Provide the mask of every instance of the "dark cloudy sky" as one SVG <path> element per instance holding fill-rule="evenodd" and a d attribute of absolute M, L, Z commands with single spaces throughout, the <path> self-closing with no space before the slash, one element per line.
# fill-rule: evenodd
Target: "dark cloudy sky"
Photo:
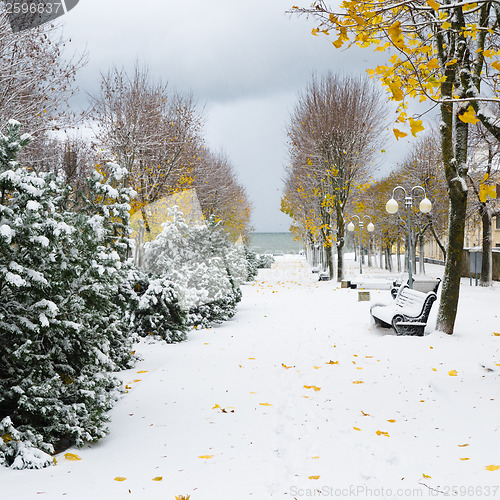
<path fill-rule="evenodd" d="M 79 73 L 80 103 L 85 101 L 84 91 L 94 93 L 99 85 L 100 74 L 112 66 L 131 68 L 138 59 L 148 64 L 152 73 L 179 91 L 192 93 L 207 112 L 206 135 L 209 148 L 226 151 L 237 172 L 239 180 L 246 188 L 254 207 L 253 225 L 257 231 L 288 231 L 290 219 L 279 211 L 283 177 L 287 159 L 285 125 L 300 90 L 304 88 L 314 72 L 319 75 L 328 70 L 350 73 L 362 72 L 373 63 L 373 52 L 356 49 L 337 51 L 325 38 L 312 36 L 313 20 L 284 14 L 297 0 L 141 0 L 80 0 L 79 4 L 62 18 L 66 37 L 71 38 L 70 51 L 88 50 L 89 62 Z M 388 143 L 386 160 L 382 160 L 381 168 L 387 170 L 402 156 L 390 151 L 401 152 L 403 144 Z M 309 0 L 301 0 L 303 5 L 309 4 Z"/>

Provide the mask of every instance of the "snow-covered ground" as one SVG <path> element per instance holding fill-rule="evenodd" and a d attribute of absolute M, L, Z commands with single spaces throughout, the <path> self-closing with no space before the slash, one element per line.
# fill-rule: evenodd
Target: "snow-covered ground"
<path fill-rule="evenodd" d="M 392 331 L 374 327 L 369 314 L 370 302 L 358 302 L 357 290 L 341 289 L 335 282 L 319 282 L 303 258 L 296 256 L 279 257 L 272 270 L 260 270 L 257 282 L 243 286 L 243 299 L 235 319 L 213 329 L 193 331 L 183 344 L 142 343 L 136 348 L 145 359 L 132 370 L 118 374 L 130 389 L 113 410 L 109 436 L 97 444 L 57 455 L 57 465 L 43 470 L 15 471 L 0 467 L 0 498 L 6 500 L 51 499 L 118 499 L 173 500 L 179 495 L 190 495 L 191 500 L 290 499 L 349 497 L 410 498 L 442 496 L 475 497 L 500 497 L 500 287 L 470 287 L 468 279 L 463 281 L 455 335 L 450 336 L 434 331 L 437 303 L 433 309 L 425 337 L 396 337 Z M 372 301 L 390 300 L 389 290 L 370 290 Z M 434 266 L 428 273 L 438 275 L 441 268 Z M 357 265 L 351 262 L 353 277 Z"/>

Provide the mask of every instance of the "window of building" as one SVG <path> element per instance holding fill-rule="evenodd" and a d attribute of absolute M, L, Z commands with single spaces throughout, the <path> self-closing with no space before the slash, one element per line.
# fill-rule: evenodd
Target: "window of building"
<path fill-rule="evenodd" d="M 500 230 L 500 216 L 496 216 L 496 224 L 495 226 L 496 230 Z"/>

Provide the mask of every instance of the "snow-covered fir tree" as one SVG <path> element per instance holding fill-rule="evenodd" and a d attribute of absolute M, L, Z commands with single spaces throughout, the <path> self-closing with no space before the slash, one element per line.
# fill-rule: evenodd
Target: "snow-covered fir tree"
<path fill-rule="evenodd" d="M 243 248 L 238 247 L 230 241 L 220 225 L 211 221 L 206 225 L 189 225 L 178 208 L 174 207 L 170 212 L 171 220 L 165 223 L 162 233 L 153 241 L 145 245 L 145 269 L 156 276 L 167 276 L 176 289 L 181 307 L 188 312 L 188 322 L 193 325 L 207 327 L 212 323 L 227 320 L 233 316 L 241 296 L 240 286 L 247 277 L 246 261 Z"/>
<path fill-rule="evenodd" d="M 107 413 L 117 396 L 120 384 L 111 372 L 131 364 L 132 338 L 124 312 L 128 306 L 119 299 L 119 291 L 128 271 L 124 263 L 127 250 L 128 202 L 133 193 L 117 186 L 124 171 L 114 165 L 107 166 L 107 177 L 97 173 L 89 182 L 88 197 L 78 212 L 68 210 L 70 191 L 58 178 L 51 174 L 28 171 L 17 163 L 17 156 L 21 148 L 29 142 L 29 136 L 20 134 L 20 124 L 12 120 L 0 140 L 0 435 L 0 463 L 17 468 L 38 468 L 52 463 L 51 453 L 71 445 L 97 440 L 106 434 Z"/>

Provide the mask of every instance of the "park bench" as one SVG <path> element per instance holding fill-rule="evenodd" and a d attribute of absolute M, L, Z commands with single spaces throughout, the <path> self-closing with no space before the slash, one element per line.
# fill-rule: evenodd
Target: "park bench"
<path fill-rule="evenodd" d="M 398 335 L 414 335 L 423 336 L 431 308 L 437 297 L 435 291 L 423 292 L 409 288 L 408 285 L 402 285 L 400 288 L 394 301 L 389 304 L 375 304 L 371 307 L 370 312 L 376 324 L 383 327 L 388 328 L 393 327 Z"/>
<path fill-rule="evenodd" d="M 432 291 L 437 294 L 438 289 L 441 282 L 440 277 L 435 279 L 423 279 L 413 280 L 413 289 L 421 292 L 426 293 Z M 394 281 L 391 290 L 391 295 L 395 299 L 402 284 L 402 282 Z"/>

